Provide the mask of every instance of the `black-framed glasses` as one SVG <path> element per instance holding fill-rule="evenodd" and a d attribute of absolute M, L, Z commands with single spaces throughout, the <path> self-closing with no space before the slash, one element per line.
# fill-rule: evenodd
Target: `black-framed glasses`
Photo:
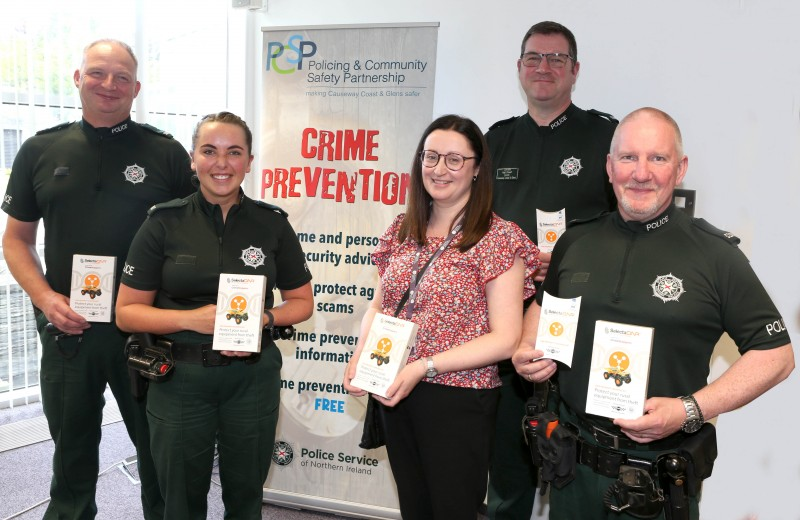
<path fill-rule="evenodd" d="M 462 169 L 466 160 L 472 159 L 476 159 L 476 157 L 467 157 L 457 153 L 453 152 L 447 154 L 443 154 L 430 150 L 423 150 L 420 154 L 420 158 L 423 166 L 433 168 L 437 166 L 441 157 L 445 157 L 445 164 L 447 168 L 453 171 L 457 171 Z"/>
<path fill-rule="evenodd" d="M 527 67 L 539 67 L 541 64 L 543 59 L 546 59 L 550 68 L 557 69 L 564 68 L 569 59 L 575 59 L 568 54 L 562 53 L 548 53 L 526 52 L 520 58 L 523 65 Z"/>

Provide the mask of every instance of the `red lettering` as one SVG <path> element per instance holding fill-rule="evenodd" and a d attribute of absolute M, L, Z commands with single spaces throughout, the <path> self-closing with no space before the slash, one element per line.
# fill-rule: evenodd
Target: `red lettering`
<path fill-rule="evenodd" d="M 406 202 L 409 188 L 410 184 L 410 173 L 401 173 L 400 178 L 400 198 L 399 203 L 405 206 Z"/>
<path fill-rule="evenodd" d="M 317 133 L 316 129 L 312 128 L 305 128 L 302 133 L 301 152 L 302 157 L 309 159 L 314 158 L 317 152 L 317 150 L 315 146 L 310 145 L 309 139 L 314 139 L 317 137 Z"/>
<path fill-rule="evenodd" d="M 398 190 L 399 178 L 397 174 L 393 172 L 387 172 L 383 177 L 381 185 L 382 185 L 382 193 L 381 202 L 387 205 L 392 205 L 398 202 Z"/>
<path fill-rule="evenodd" d="M 276 168 L 275 171 L 272 188 L 273 198 L 287 198 L 287 189 L 288 171 L 283 168 Z M 280 195 L 278 194 L 279 188 L 281 192 Z"/>
<path fill-rule="evenodd" d="M 262 169 L 261 188 L 261 193 L 260 197 L 263 201 L 266 197 L 266 192 L 268 188 L 272 185 L 273 174 L 272 170 L 266 169 Z"/>
<path fill-rule="evenodd" d="M 313 176 L 311 167 L 303 167 L 304 172 L 306 189 L 306 195 L 309 197 L 315 197 L 319 183 L 321 172 L 321 167 L 313 167 Z"/>
<path fill-rule="evenodd" d="M 337 171 L 333 168 L 325 168 L 322 173 L 323 177 L 322 179 L 321 198 L 326 199 L 335 199 L 334 195 L 329 192 L 330 188 L 335 186 L 335 181 L 331 178 Z"/>
<path fill-rule="evenodd" d="M 378 156 L 373 153 L 373 150 L 379 146 L 375 141 L 375 139 L 379 134 L 379 130 L 370 130 L 367 132 L 367 136 L 366 147 L 367 147 L 366 154 L 366 160 L 371 161 L 378 161 Z"/>
<path fill-rule="evenodd" d="M 336 199 L 337 202 L 341 202 L 344 194 L 347 203 L 354 203 L 355 197 L 354 192 L 357 179 L 357 175 L 353 175 L 352 178 L 348 176 L 347 172 L 343 171 L 338 171 L 338 177 Z"/>
<path fill-rule="evenodd" d="M 364 142 L 365 130 L 361 129 L 356 132 L 352 130 L 346 130 L 344 136 L 345 136 L 344 141 L 345 156 L 346 160 L 350 160 L 354 159 L 363 160 L 363 147 L 359 146 L 360 143 Z"/>
<path fill-rule="evenodd" d="M 289 197 L 300 197 L 301 193 L 297 189 L 298 185 L 301 184 L 301 181 L 298 174 L 304 169 L 300 167 L 291 167 L 289 175 Z"/>
<path fill-rule="evenodd" d="M 361 160 L 374 161 L 378 160 L 377 150 L 379 146 L 377 140 L 380 133 L 378 130 L 351 129 L 339 130 L 318 130 L 314 128 L 305 128 L 302 133 L 301 144 L 301 155 L 305 158 L 331 161 L 352 160 Z"/>
<path fill-rule="evenodd" d="M 358 173 L 361 177 L 362 189 L 361 200 L 369 200 L 369 194 L 370 176 L 372 176 L 375 170 L 363 168 L 359 169 Z"/>
<path fill-rule="evenodd" d="M 381 178 L 381 170 L 374 170 L 373 187 L 373 198 L 372 200 L 376 201 L 380 201 L 380 196 L 381 184 L 380 186 Z"/>
<path fill-rule="evenodd" d="M 335 134 L 330 131 L 324 130 L 320 132 L 319 143 L 319 150 L 317 156 L 318 160 L 323 160 L 323 156 L 327 150 L 328 156 L 327 160 L 332 161 L 334 156 L 333 145 L 335 141 Z"/>

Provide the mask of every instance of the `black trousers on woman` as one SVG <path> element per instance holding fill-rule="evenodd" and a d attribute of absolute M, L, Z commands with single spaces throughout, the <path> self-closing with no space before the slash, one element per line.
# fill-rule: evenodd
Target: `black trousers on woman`
<path fill-rule="evenodd" d="M 379 406 L 381 415 L 389 460 L 398 491 L 401 513 L 403 520 L 475 520 L 479 509 L 486 495 L 488 468 L 492 450 L 499 389 L 470 389 L 420 382 L 407 398 L 393 408 Z"/>

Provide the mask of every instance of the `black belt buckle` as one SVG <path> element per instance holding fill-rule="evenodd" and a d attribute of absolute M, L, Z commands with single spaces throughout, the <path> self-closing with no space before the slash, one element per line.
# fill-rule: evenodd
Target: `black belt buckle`
<path fill-rule="evenodd" d="M 227 356 L 224 356 L 217 351 L 213 350 L 212 344 L 202 345 L 202 363 L 204 367 L 209 367 L 228 366 L 231 362 L 231 358 Z"/>
<path fill-rule="evenodd" d="M 601 446 L 618 450 L 620 449 L 620 437 L 616 435 L 595 426 L 591 427 L 593 437 L 597 442 Z"/>

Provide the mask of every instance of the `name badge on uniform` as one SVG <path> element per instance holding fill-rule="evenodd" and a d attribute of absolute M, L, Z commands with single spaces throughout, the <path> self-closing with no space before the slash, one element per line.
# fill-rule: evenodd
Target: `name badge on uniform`
<path fill-rule="evenodd" d="M 514 181 L 519 179 L 518 168 L 497 168 L 496 173 L 496 180 L 507 181 Z"/>
<path fill-rule="evenodd" d="M 54 176 L 67 176 L 69 175 L 70 171 L 69 167 L 65 166 L 60 166 L 62 167 L 56 167 L 54 170 Z"/>

